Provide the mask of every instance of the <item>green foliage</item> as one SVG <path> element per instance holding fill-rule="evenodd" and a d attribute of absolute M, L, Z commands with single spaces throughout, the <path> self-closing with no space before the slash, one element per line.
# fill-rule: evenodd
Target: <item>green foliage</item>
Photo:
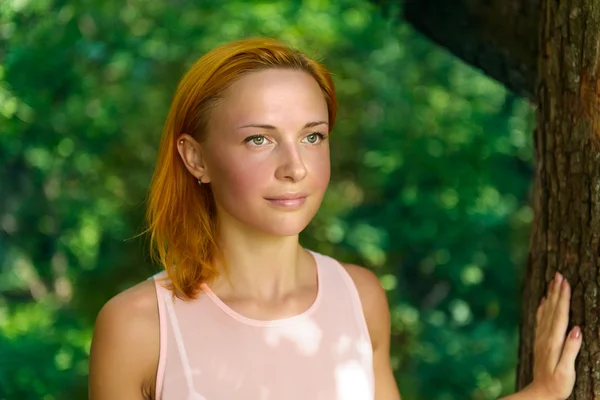
<path fill-rule="evenodd" d="M 186 69 L 204 52 L 229 40 L 258 35 L 278 37 L 324 61 L 335 75 L 341 108 L 332 140 L 332 183 L 319 214 L 301 238 L 306 247 L 374 269 L 388 291 L 393 323 L 392 359 L 403 396 L 416 399 L 490 399 L 512 391 L 519 308 L 518 292 L 532 212 L 527 203 L 532 157 L 528 132 L 532 130 L 530 107 L 494 82 L 460 62 L 398 21 L 393 9 L 382 15 L 374 4 L 363 0 L 250 2 L 246 1 L 121 1 L 9 0 L 0 4 L 0 316 L 0 399 L 78 399 L 86 397 L 87 354 L 94 317 L 106 299 L 157 271 L 148 261 L 146 243 L 133 238 L 143 227 L 144 198 L 155 159 L 158 140 L 175 86 Z"/>
<path fill-rule="evenodd" d="M 7 307 L 2 308 L 2 317 L 0 321 L 0 355 L 0 397 L 8 399 L 41 399 L 48 400 L 65 398 L 65 394 L 70 390 L 74 390 L 81 399 L 86 388 L 83 378 L 87 372 L 87 351 L 89 347 L 90 328 L 79 324 L 75 318 L 70 317 L 66 307 L 59 311 L 57 305 L 44 301 L 34 303 L 22 304 L 9 311 Z"/>

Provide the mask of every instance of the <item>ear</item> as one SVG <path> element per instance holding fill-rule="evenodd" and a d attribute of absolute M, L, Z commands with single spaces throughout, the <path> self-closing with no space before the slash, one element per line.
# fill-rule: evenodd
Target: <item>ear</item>
<path fill-rule="evenodd" d="M 182 134 L 177 140 L 177 149 L 187 170 L 197 179 L 204 183 L 209 183 L 210 181 L 209 172 L 206 166 L 202 151 L 202 147 L 190 134 Z"/>

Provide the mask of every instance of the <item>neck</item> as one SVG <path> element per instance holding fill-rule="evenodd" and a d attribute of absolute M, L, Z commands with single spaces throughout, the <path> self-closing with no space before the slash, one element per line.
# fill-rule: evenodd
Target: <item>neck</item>
<path fill-rule="evenodd" d="M 299 265 L 305 265 L 307 254 L 299 244 L 298 235 L 281 237 L 267 235 L 263 233 L 254 231 L 250 232 L 244 229 L 221 226 L 219 230 L 219 244 L 222 251 L 221 256 L 216 261 L 221 273 L 211 287 L 216 290 L 227 293 L 235 293 L 236 297 L 250 297 L 260 299 L 271 299 L 281 297 L 295 290 L 299 285 L 306 273 Z"/>

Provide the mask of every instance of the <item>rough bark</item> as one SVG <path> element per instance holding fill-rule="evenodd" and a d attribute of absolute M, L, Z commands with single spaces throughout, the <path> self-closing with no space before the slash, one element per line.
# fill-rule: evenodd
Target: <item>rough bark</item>
<path fill-rule="evenodd" d="M 405 19 L 419 31 L 466 62 L 483 70 L 486 74 L 499 81 L 516 93 L 532 99 L 535 93 L 537 69 L 537 36 L 540 17 L 539 10 L 541 0 L 406 0 L 403 7 Z M 384 1 L 374 1 L 383 6 Z"/>
<path fill-rule="evenodd" d="M 596 0 L 542 0 L 540 27 L 540 54 L 538 60 L 539 81 L 537 89 L 538 110 L 536 131 L 534 135 L 536 156 L 535 212 L 524 294 L 517 384 L 520 389 L 532 380 L 533 345 L 536 309 L 549 281 L 557 270 L 564 274 L 572 285 L 571 326 L 576 324 L 582 327 L 584 341 L 577 363 L 577 383 L 571 399 L 600 399 L 600 356 L 598 336 L 598 300 L 600 253 L 600 113 L 600 3 Z"/>

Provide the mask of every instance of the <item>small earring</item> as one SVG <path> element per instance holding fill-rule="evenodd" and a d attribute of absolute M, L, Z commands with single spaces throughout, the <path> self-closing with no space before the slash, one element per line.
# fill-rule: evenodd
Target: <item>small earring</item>
<path fill-rule="evenodd" d="M 198 184 L 201 185 L 202 185 L 202 180 L 201 182 L 202 177 L 201 177 L 197 179 Z"/>
<path fill-rule="evenodd" d="M 184 144 L 184 140 L 180 140 L 179 143 L 179 144 L 183 145 Z"/>

